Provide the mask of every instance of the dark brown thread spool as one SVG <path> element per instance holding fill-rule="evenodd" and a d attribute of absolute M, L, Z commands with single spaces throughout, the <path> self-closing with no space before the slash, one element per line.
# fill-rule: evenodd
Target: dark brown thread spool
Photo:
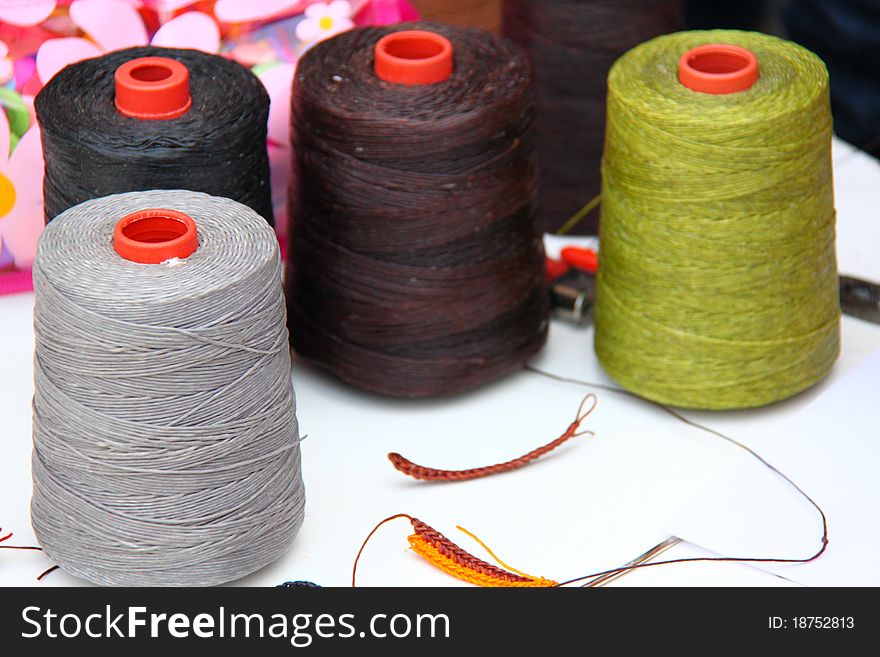
<path fill-rule="evenodd" d="M 359 28 L 317 45 L 301 59 L 294 85 L 292 127 L 295 175 L 291 190 L 291 236 L 287 283 L 291 340 L 295 349 L 348 383 L 373 392 L 402 397 L 428 397 L 455 394 L 492 381 L 521 368 L 545 343 L 547 326 L 547 303 L 543 280 L 543 245 L 537 219 L 533 92 L 530 68 L 517 48 L 505 40 L 476 29 L 419 23 L 385 28 Z M 374 73 L 374 50 L 381 37 L 400 30 L 428 30 L 452 42 L 455 68 L 447 79 L 428 84 L 401 84 L 382 80 Z"/>
<path fill-rule="evenodd" d="M 525 49 L 535 69 L 537 104 L 538 151 L 540 170 L 541 220 L 545 231 L 554 232 L 601 191 L 600 166 L 604 141 L 606 80 L 611 64 L 627 50 L 648 39 L 684 28 L 683 0 L 504 0 L 502 7 L 502 33 Z M 570 233 L 597 234 L 599 213 L 594 211 L 572 229 Z"/>

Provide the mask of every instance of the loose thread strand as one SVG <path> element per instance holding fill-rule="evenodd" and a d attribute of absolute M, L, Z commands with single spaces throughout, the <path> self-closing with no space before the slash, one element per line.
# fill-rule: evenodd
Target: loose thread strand
<path fill-rule="evenodd" d="M 456 526 L 457 529 L 467 535 L 479 545 L 500 565 L 504 568 L 516 574 L 529 579 L 538 579 L 537 577 L 530 575 L 510 566 L 500 559 L 488 545 L 474 534 L 465 528 L 460 526 Z"/>
<path fill-rule="evenodd" d="M 820 548 L 813 554 L 804 558 L 729 557 L 694 557 L 668 560 L 617 567 L 564 581 L 558 586 L 564 586 L 578 582 L 632 570 L 676 563 L 699 562 L 737 562 L 760 563 L 807 563 L 817 560 L 826 550 L 829 542 L 827 517 L 822 508 L 795 482 L 750 447 L 716 430 L 705 426 L 684 416 L 674 409 L 661 403 L 641 398 L 633 393 L 616 387 L 557 375 L 526 365 L 526 370 L 556 381 L 583 386 L 598 388 L 643 401 L 670 414 L 681 422 L 722 439 L 746 452 L 787 483 L 817 511 L 821 519 L 823 529 Z"/>
<path fill-rule="evenodd" d="M 32 550 L 37 551 L 42 551 L 42 548 L 35 546 L 27 546 L 5 545 L 0 545 L 0 549 Z M 0 543 L 5 542 L 13 536 L 13 532 L 10 532 L 4 536 L 0 536 Z"/>
<path fill-rule="evenodd" d="M 556 232 L 557 235 L 565 235 L 575 227 L 595 209 L 601 204 L 601 195 L 597 195 L 582 208 L 565 222 Z"/>
<path fill-rule="evenodd" d="M 356 557 L 353 564 L 351 585 L 354 589 L 356 586 L 356 574 L 359 561 L 366 546 L 369 541 L 381 526 L 393 520 L 400 518 L 406 518 L 412 522 L 413 518 L 407 514 L 403 513 L 399 513 L 388 517 L 379 522 L 370 532 L 365 539 L 357 553 Z"/>
<path fill-rule="evenodd" d="M 36 581 L 42 581 L 42 579 L 56 570 L 59 569 L 59 565 L 53 565 L 40 574 L 36 579 L 38 580 Z"/>
<path fill-rule="evenodd" d="M 28 550 L 33 551 L 43 551 L 41 547 L 35 546 L 0 545 L 0 549 Z M 36 580 L 40 581 L 47 575 L 60 567 L 55 565 L 54 565 L 37 576 Z M 0 536 L 0 543 L 10 539 L 13 535 L 12 531 L 4 536 Z"/>

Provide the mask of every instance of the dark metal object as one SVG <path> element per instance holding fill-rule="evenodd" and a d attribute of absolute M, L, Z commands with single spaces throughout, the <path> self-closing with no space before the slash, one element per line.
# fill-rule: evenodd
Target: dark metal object
<path fill-rule="evenodd" d="M 321 586 L 309 581 L 300 580 L 296 581 L 287 581 L 282 584 L 276 586 L 276 588 L 292 589 L 293 588 L 321 588 Z"/>
<path fill-rule="evenodd" d="M 573 269 L 550 282 L 549 287 L 550 302 L 556 316 L 581 325 L 589 323 L 591 317 L 595 294 L 595 276 L 584 272 Z"/>
<path fill-rule="evenodd" d="M 875 283 L 847 276 L 840 276 L 840 301 L 842 313 L 880 325 L 880 284 Z"/>

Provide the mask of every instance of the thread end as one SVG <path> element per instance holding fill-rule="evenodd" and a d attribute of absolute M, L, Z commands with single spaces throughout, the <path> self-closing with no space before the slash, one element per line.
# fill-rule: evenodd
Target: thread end
<path fill-rule="evenodd" d="M 691 90 L 703 93 L 719 95 L 741 92 L 750 88 L 757 80 L 759 76 L 758 60 L 754 53 L 745 48 L 730 44 L 713 43 L 699 46 L 686 51 L 679 60 L 679 81 Z"/>
<path fill-rule="evenodd" d="M 190 216 L 182 212 L 161 208 L 153 208 L 130 213 L 118 221 L 114 230 L 114 249 L 121 257 L 134 262 L 145 264 L 158 264 L 173 258 L 185 258 L 195 252 L 199 245 L 196 223 Z"/>
<path fill-rule="evenodd" d="M 115 73 L 116 96 L 115 103 L 118 111 L 127 116 L 143 120 L 165 120 L 179 117 L 188 111 L 192 104 L 189 82 L 189 72 L 185 65 L 174 59 L 163 57 L 142 57 L 133 59 L 119 66 Z"/>
<path fill-rule="evenodd" d="M 420 85 L 441 82 L 449 78 L 453 70 L 453 46 L 448 39 L 437 33 L 424 30 L 403 30 L 386 35 L 376 43 L 374 69 L 377 77 L 388 82 L 409 85 Z"/>

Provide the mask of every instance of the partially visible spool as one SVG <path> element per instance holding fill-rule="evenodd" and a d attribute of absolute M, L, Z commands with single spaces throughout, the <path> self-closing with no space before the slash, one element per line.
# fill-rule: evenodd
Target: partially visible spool
<path fill-rule="evenodd" d="M 794 43 L 758 33 L 718 30 L 686 32 L 656 38 L 630 51 L 615 64 L 610 73 L 606 146 L 603 167 L 601 246 L 595 313 L 595 350 L 604 368 L 624 387 L 651 400 L 682 407 L 713 409 L 749 408 L 784 399 L 814 385 L 826 375 L 839 353 L 839 317 L 831 159 L 831 124 L 827 71 L 819 58 Z"/>
<path fill-rule="evenodd" d="M 69 573 L 102 585 L 213 585 L 238 579 L 274 561 L 290 544 L 302 523 L 304 499 L 278 245 L 272 229 L 253 211 L 233 201 L 188 191 L 148 191 L 116 195 L 81 203 L 50 222 L 43 233 L 33 271 L 35 295 L 34 324 L 36 334 L 32 522 L 36 536 L 47 556 Z"/>
<path fill-rule="evenodd" d="M 411 0 L 413 4 L 425 20 L 439 22 L 447 24 L 475 27 L 494 32 L 498 31 L 500 19 L 500 10 L 501 0 Z"/>
<path fill-rule="evenodd" d="M 543 279 L 543 246 L 536 215 L 533 91 L 528 64 L 512 43 L 479 30 L 426 23 L 353 30 L 317 45 L 302 58 L 295 81 L 292 126 L 295 177 L 291 199 L 291 239 L 287 281 L 292 344 L 295 349 L 354 386 L 383 394 L 406 397 L 430 397 L 458 393 L 495 380 L 522 367 L 544 344 L 547 328 L 547 297 Z"/>
<path fill-rule="evenodd" d="M 248 206 L 273 223 L 266 142 L 269 98 L 262 84 L 248 69 L 226 58 L 193 50 L 140 47 L 117 51 L 68 66 L 53 77 L 36 98 L 35 107 L 41 130 L 45 164 L 44 203 L 47 222 L 71 206 L 89 199 L 122 192 L 155 189 L 187 189 L 231 198 Z"/>
<path fill-rule="evenodd" d="M 525 49 L 534 67 L 537 89 L 538 148 L 540 172 L 541 216 L 545 232 L 554 232 L 600 192 L 600 167 L 604 137 L 606 85 L 607 74 L 613 62 L 627 50 L 646 40 L 684 27 L 682 0 L 504 0 L 502 7 L 502 33 Z M 578 223 L 570 232 L 584 234 L 597 234 L 598 214 L 594 212 Z"/>

